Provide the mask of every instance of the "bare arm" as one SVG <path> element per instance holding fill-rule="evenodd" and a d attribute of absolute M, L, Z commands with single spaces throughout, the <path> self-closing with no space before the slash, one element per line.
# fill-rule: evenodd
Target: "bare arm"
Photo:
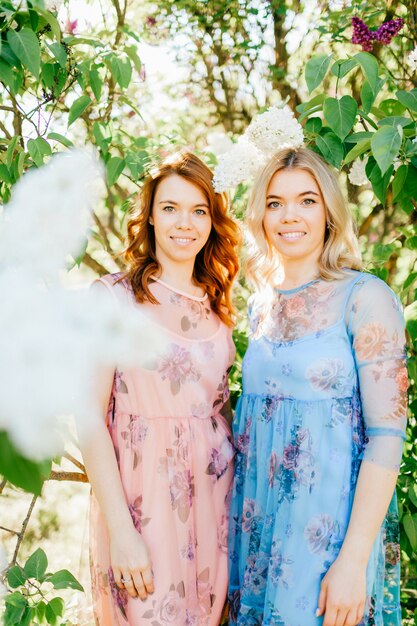
<path fill-rule="evenodd" d="M 116 584 L 121 587 L 125 587 L 132 597 L 138 596 L 142 599 L 146 598 L 147 593 L 153 593 L 153 579 L 149 554 L 140 534 L 135 528 L 128 507 L 120 475 L 114 448 L 105 420 L 114 377 L 114 369 L 103 368 L 99 373 L 97 385 L 97 394 L 101 409 L 102 419 L 97 419 L 92 434 L 87 438 L 83 438 L 80 442 L 80 447 L 91 486 L 105 520 L 108 529 L 110 540 L 110 559 Z M 122 583 L 122 578 L 133 582 Z M 97 288 L 104 289 L 98 284 Z"/>

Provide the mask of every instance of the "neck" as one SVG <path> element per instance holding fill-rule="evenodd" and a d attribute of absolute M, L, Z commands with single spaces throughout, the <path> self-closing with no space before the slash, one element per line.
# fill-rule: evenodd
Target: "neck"
<path fill-rule="evenodd" d="M 187 264 L 182 263 L 180 264 L 164 264 L 160 262 L 161 270 L 160 278 L 168 284 L 175 288 L 192 294 L 197 289 L 193 279 L 194 262 Z"/>
<path fill-rule="evenodd" d="M 319 265 L 317 259 L 307 258 L 303 259 L 281 259 L 282 277 L 277 286 L 282 289 L 292 289 L 309 282 L 319 277 Z"/>

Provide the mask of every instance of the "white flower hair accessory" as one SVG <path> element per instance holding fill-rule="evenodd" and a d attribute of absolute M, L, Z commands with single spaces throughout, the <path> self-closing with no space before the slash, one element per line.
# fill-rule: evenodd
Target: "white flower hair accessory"
<path fill-rule="evenodd" d="M 303 130 L 290 108 L 286 105 L 280 108 L 276 106 L 271 107 L 263 113 L 254 118 L 242 136 L 234 146 L 219 158 L 219 162 L 214 171 L 213 185 L 216 192 L 220 193 L 254 176 L 267 159 L 280 149 L 301 147 L 304 141 Z"/>

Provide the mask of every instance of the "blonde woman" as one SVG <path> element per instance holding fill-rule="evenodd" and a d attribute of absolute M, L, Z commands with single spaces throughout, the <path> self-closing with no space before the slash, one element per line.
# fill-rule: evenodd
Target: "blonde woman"
<path fill-rule="evenodd" d="M 248 227 L 253 242 L 246 272 L 256 288 L 250 308 L 251 339 L 243 364 L 243 394 L 240 398 L 233 426 L 237 452 L 230 518 L 229 551 L 230 564 L 229 607 L 231 625 L 310 626 L 398 625 L 402 622 L 399 601 L 399 552 L 396 502 L 394 492 L 405 430 L 407 377 L 405 367 L 404 322 L 397 298 L 386 284 L 372 275 L 360 272 L 360 256 L 350 216 L 333 171 L 313 151 L 303 148 L 278 152 L 257 177 L 249 206 Z"/>

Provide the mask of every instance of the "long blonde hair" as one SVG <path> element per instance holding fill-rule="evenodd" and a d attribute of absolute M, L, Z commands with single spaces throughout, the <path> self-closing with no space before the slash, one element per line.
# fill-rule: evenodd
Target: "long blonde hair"
<path fill-rule="evenodd" d="M 342 278 L 346 269 L 361 269 L 362 264 L 358 240 L 355 233 L 352 218 L 341 191 L 335 174 L 319 155 L 307 148 L 285 149 L 278 152 L 271 158 L 255 179 L 248 207 L 247 220 L 246 218 L 249 239 L 248 254 L 246 263 L 247 277 L 259 291 L 267 286 L 274 286 L 280 270 L 280 256 L 267 240 L 263 225 L 266 206 L 267 189 L 274 174 L 285 169 L 300 169 L 309 173 L 317 183 L 324 201 L 326 214 L 326 231 L 323 249 L 319 262 L 320 277 L 326 280 Z"/>

